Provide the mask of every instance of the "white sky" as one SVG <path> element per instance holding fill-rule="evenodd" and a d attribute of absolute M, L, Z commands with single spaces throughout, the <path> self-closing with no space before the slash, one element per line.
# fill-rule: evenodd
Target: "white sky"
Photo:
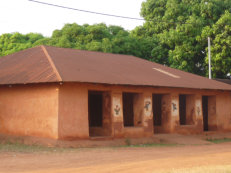
<path fill-rule="evenodd" d="M 97 15 L 53 7 L 31 2 L 27 0 L 0 0 L 0 34 L 6 33 L 19 32 L 24 34 L 32 32 L 44 34 L 42 35 L 46 36 L 50 36 L 53 30 L 62 28 L 64 24 L 69 23 L 76 23 L 80 25 L 87 23 L 87 24 L 104 23 L 108 25 L 118 25 L 123 27 L 128 30 L 133 30 L 137 25 L 142 25 L 143 21 L 131 20 Z M 56 4 L 79 9 L 98 12 L 131 17 L 137 18 L 141 18 L 139 14 L 140 13 L 141 3 L 145 0 L 36 0 L 38 1 Z"/>

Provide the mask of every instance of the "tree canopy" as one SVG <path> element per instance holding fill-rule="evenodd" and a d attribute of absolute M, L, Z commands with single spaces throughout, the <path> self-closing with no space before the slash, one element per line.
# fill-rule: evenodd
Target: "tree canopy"
<path fill-rule="evenodd" d="M 44 39 L 44 37 L 40 34 L 35 33 L 31 33 L 24 35 L 17 32 L 18 33 L 8 34 L 2 34 L 0 37 L 0 57 L 3 56 L 16 52 L 22 50 L 32 47 L 36 42 L 36 41 Z"/>
<path fill-rule="evenodd" d="M 213 49 L 212 47 L 213 63 L 213 77 L 224 77 L 230 69 L 230 66 L 228 62 L 229 51 L 223 49 L 223 53 L 218 50 L 218 46 L 224 47 L 224 41 L 230 48 L 229 38 L 227 35 L 229 35 L 228 29 L 230 25 L 228 21 L 231 20 L 228 10 L 231 11 L 231 0 L 161 0 L 148 0 L 142 3 L 141 14 L 145 19 L 146 21 L 142 27 L 137 28 L 137 33 L 141 33 L 145 37 L 152 37 L 156 38 L 157 45 L 152 49 L 151 54 L 154 61 L 176 68 L 186 71 L 202 75 L 207 74 L 207 54 L 206 50 L 207 46 L 207 38 L 209 35 L 212 39 Z M 226 28 L 226 37 L 223 32 Z M 221 65 L 222 63 L 217 60 L 223 61 L 223 68 Z M 221 33 L 223 37 L 216 35 Z M 222 42 L 223 46 L 219 44 Z M 226 69 L 220 70 L 225 67 Z M 205 33 L 211 33 L 206 35 Z M 227 11 L 226 15 L 225 11 Z"/>
<path fill-rule="evenodd" d="M 51 37 L 45 37 L 40 34 L 36 34 L 32 33 L 24 35 L 19 33 L 8 34 L 4 34 L 0 36 L 0 56 L 4 56 L 9 54 L 15 52 L 31 47 L 37 46 L 42 44 L 60 47 L 86 50 L 106 52 L 121 54 L 127 54 L 136 56 L 148 59 L 151 55 L 150 56 L 151 49 L 150 45 L 152 41 L 151 39 L 142 37 L 142 38 L 137 37 L 133 36 L 127 31 L 123 28 L 119 26 L 107 26 L 104 24 L 86 25 L 79 25 L 74 23 L 72 24 L 67 24 L 60 30 L 54 30 Z"/>
<path fill-rule="evenodd" d="M 227 11 L 226 11 L 215 24 L 209 27 L 209 26 L 204 28 L 202 32 L 202 39 L 203 39 L 209 36 L 213 38 L 213 45 L 211 48 L 212 58 L 211 63 L 212 61 L 212 70 L 214 74 L 215 77 L 220 78 L 224 78 L 226 74 L 230 73 L 231 71 L 231 13 Z"/>

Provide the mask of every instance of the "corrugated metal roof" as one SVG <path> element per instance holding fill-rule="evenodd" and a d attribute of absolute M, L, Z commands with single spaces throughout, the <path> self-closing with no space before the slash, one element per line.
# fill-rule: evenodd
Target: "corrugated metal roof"
<path fill-rule="evenodd" d="M 231 79 L 214 79 L 217 81 L 225 83 L 231 85 Z"/>
<path fill-rule="evenodd" d="M 34 47 L 36 48 L 32 48 L 15 53 L 4 57 L 0 58 L 0 84 L 16 84 L 31 83 L 52 82 L 56 82 L 58 79 L 51 66 L 50 63 L 47 58 L 42 49 L 42 47 Z"/>
<path fill-rule="evenodd" d="M 136 57 L 132 56 L 98 52 L 80 50 L 65 48 L 60 48 L 48 46 L 41 46 L 32 48 L 0 58 L 0 84 L 16 84 L 30 83 L 53 82 L 79 82 L 96 83 L 109 84 L 126 85 L 170 87 L 185 88 L 204 89 L 208 89 L 231 90 L 231 86 L 223 83 L 212 80 L 196 75 L 171 68 Z"/>

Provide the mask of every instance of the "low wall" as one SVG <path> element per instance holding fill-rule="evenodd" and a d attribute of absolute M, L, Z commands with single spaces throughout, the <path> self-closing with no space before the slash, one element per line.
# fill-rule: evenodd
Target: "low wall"
<path fill-rule="evenodd" d="M 58 117 L 57 119 L 58 111 L 58 90 L 56 85 L 50 85 L 24 85 L 16 86 L 16 85 L 9 87 L 0 87 L 0 133 L 5 134 L 21 136 L 32 136 L 47 137 L 57 139 L 58 137 Z"/>
<path fill-rule="evenodd" d="M 83 87 L 79 87 L 75 85 L 74 85 L 65 84 L 60 86 L 59 91 L 59 102 L 58 129 L 58 133 L 59 139 L 76 139 L 80 138 L 84 139 L 89 137 L 89 133 L 88 114 L 88 92 L 87 88 Z"/>
<path fill-rule="evenodd" d="M 214 121 L 217 123 L 217 129 L 221 131 L 231 131 L 231 93 L 229 92 L 225 92 L 216 96 L 216 105 L 217 106 L 213 107 L 213 113 L 215 110 L 217 117 Z"/>

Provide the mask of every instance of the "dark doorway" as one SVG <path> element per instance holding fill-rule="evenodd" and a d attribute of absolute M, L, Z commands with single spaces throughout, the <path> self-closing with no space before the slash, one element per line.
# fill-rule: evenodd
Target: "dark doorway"
<path fill-rule="evenodd" d="M 162 105 L 161 103 L 162 101 L 162 95 L 160 94 L 153 94 L 153 117 L 154 115 L 153 120 L 154 127 L 155 126 L 161 126 L 162 114 L 162 107 L 161 109 Z"/>
<path fill-rule="evenodd" d="M 89 91 L 88 98 L 88 105 L 89 121 L 89 127 L 102 127 L 103 111 L 103 94 L 102 92 L 94 91 Z"/>
<path fill-rule="evenodd" d="M 180 121 L 180 125 L 186 125 L 186 95 L 179 95 L 179 107 Z"/>
<path fill-rule="evenodd" d="M 204 131 L 208 131 L 208 96 L 202 96 L 202 103 L 203 113 L 203 117 Z"/>
<path fill-rule="evenodd" d="M 124 126 L 134 126 L 134 117 L 133 104 L 134 94 L 132 93 L 123 93 L 123 116 Z"/>

